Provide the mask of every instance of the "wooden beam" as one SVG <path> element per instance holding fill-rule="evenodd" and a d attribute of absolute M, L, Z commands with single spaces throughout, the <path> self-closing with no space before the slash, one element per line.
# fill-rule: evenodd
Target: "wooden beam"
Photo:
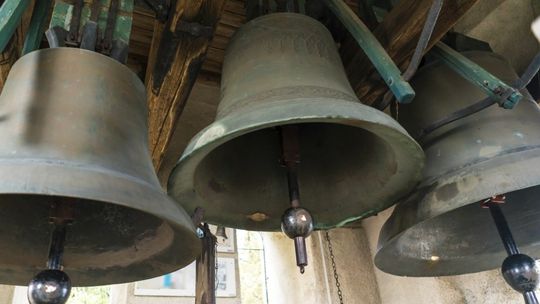
<path fill-rule="evenodd" d="M 208 31 L 198 36 L 194 32 L 185 31 L 187 26 L 198 25 L 211 28 L 213 33 L 222 13 L 224 0 L 177 0 L 171 11 L 167 23 L 163 24 L 156 21 L 146 76 L 146 85 L 148 94 L 149 114 L 149 135 L 151 154 L 156 171 L 160 170 L 164 156 L 171 142 L 176 123 L 182 111 L 204 61 L 212 35 L 208 35 Z M 184 31 L 179 31 L 181 27 Z"/>
<path fill-rule="evenodd" d="M 215 236 L 211 233 L 207 224 L 203 224 L 200 228 L 204 231 L 205 235 L 202 239 L 202 254 L 197 258 L 196 265 L 196 287 L 195 304 L 216 304 L 215 283 L 216 278 L 215 277 L 216 263 L 215 248 L 217 240 Z"/>
<path fill-rule="evenodd" d="M 374 31 L 374 35 L 380 42 L 397 65 L 403 72 L 411 58 L 422 30 L 429 10 L 432 4 L 432 0 L 401 0 L 389 13 Z M 343 58 L 347 73 L 352 86 L 361 101 L 367 104 L 371 104 L 383 96 L 388 89 L 378 75 L 366 56 L 359 47 L 355 46 L 352 58 Z M 445 0 L 436 26 L 433 32 L 427 51 L 449 31 L 456 23 L 478 0 Z"/>

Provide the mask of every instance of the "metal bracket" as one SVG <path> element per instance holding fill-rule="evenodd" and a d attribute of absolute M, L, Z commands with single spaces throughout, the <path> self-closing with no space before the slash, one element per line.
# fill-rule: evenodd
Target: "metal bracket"
<path fill-rule="evenodd" d="M 54 0 L 54 7 L 49 27 L 53 28 L 57 27 L 62 28 L 69 32 L 65 42 L 65 46 L 78 47 L 95 50 L 108 56 L 113 53 L 113 48 L 117 45 L 123 46 L 129 44 L 133 18 L 134 0 L 93 0 L 92 2 L 80 0 Z"/>
<path fill-rule="evenodd" d="M 400 103 L 410 103 L 416 94 L 410 85 L 403 77 L 400 70 L 395 64 L 384 48 L 374 36 L 368 28 L 343 0 L 324 0 L 324 2 L 343 24 L 358 43 L 392 92 Z"/>
<path fill-rule="evenodd" d="M 189 22 L 181 20 L 180 20 L 178 24 L 177 23 L 176 33 L 181 32 L 187 33 L 195 37 L 199 37 L 210 38 L 213 36 L 214 28 L 211 26 L 206 26 L 196 22 Z"/>
<path fill-rule="evenodd" d="M 170 9 L 170 5 L 169 1 L 165 0 L 144 0 L 145 3 L 154 11 L 156 15 L 156 19 L 161 22 L 165 22 L 168 18 L 169 13 Z"/>
<path fill-rule="evenodd" d="M 458 52 L 441 42 L 438 42 L 431 53 L 441 60 L 451 68 L 477 87 L 481 89 L 490 97 L 498 103 L 502 107 L 506 109 L 512 109 L 521 100 L 523 96 L 518 90 L 507 84 L 490 73 Z"/>
<path fill-rule="evenodd" d="M 167 26 L 164 32 L 158 49 L 158 53 L 157 57 L 161 59 L 156 63 L 153 74 L 152 83 L 152 89 L 155 93 L 159 90 L 165 76 L 171 67 L 177 49 L 182 39 L 185 38 L 186 34 L 196 39 L 198 38 L 202 38 L 210 40 L 213 36 L 214 32 L 214 28 L 212 26 L 208 26 L 195 22 L 190 22 L 182 20 L 179 20 L 177 24 L 174 32 L 169 31 Z"/>

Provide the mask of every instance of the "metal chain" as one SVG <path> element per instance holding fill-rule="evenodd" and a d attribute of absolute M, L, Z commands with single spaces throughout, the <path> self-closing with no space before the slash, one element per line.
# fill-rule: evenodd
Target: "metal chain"
<path fill-rule="evenodd" d="M 335 280 L 335 284 L 337 288 L 337 293 L 339 298 L 339 302 L 340 304 L 344 304 L 342 292 L 336 265 L 335 260 L 335 256 L 334 256 L 332 244 L 330 239 L 329 232 L 325 230 L 325 237 L 328 244 L 328 248 L 332 265 L 334 278 Z"/>

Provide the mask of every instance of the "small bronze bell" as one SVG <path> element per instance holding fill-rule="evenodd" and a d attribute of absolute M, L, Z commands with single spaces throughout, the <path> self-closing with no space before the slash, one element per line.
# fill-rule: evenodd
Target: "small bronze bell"
<path fill-rule="evenodd" d="M 407 198 L 400 202 L 381 231 L 375 263 L 381 270 L 394 274 L 409 276 L 433 276 L 454 275 L 481 271 L 499 267 L 507 254 L 489 211 L 482 207 L 483 203 L 501 198 L 499 207 L 504 213 L 515 240 L 525 254 L 540 257 L 540 208 L 538 204 L 540 200 L 540 109 L 527 92 L 523 92 L 526 97 L 512 110 L 506 110 L 493 106 L 440 128 L 424 137 L 421 142 L 427 157 L 423 180 L 417 189 Z M 482 92 L 442 63 L 434 62 L 421 69 L 411 83 L 417 92 L 416 99 L 409 105 L 400 106 L 400 121 L 409 132 L 416 134 L 431 123 L 486 97 Z M 513 83 L 517 78 L 511 67 L 503 58 L 488 52 L 467 52 L 466 56 L 506 82 Z M 497 228 L 507 226 L 499 221 Z"/>
<path fill-rule="evenodd" d="M 413 188 L 419 179 L 424 157 L 421 148 L 392 118 L 377 110 L 359 103 L 348 82 L 331 35 L 322 24 L 307 16 L 293 13 L 276 13 L 257 18 L 244 25 L 234 36 L 227 49 L 221 84 L 222 96 L 216 121 L 196 135 L 189 144 L 169 179 L 169 193 L 191 213 L 198 207 L 205 208 L 205 221 L 217 225 L 252 230 L 274 231 L 280 229 L 283 214 L 295 197 L 293 192 L 289 201 L 286 168 L 296 170 L 299 188 L 302 195 L 302 204 L 312 215 L 315 229 L 332 228 L 376 213 L 388 207 Z M 284 126 L 297 126 L 292 135 L 290 140 L 283 140 Z M 299 146 L 299 152 L 286 147 L 286 143 Z M 289 162 L 283 156 L 289 151 L 292 155 Z"/>
<path fill-rule="evenodd" d="M 153 277 L 179 269 L 194 260 L 200 251 L 200 244 L 190 217 L 162 191 L 152 166 L 147 146 L 146 107 L 144 85 L 129 69 L 112 59 L 93 52 L 71 48 L 56 48 L 33 52 L 21 58 L 13 67 L 0 97 L 0 133 L 2 137 L 0 148 L 0 273 L 0 284 L 26 285 L 45 266 L 50 244 L 51 250 L 48 272 L 45 277 L 37 276 L 36 281 L 53 279 L 60 269 L 69 274 L 73 286 L 100 285 L 133 281 Z M 56 275 L 57 286 L 64 288 L 65 277 Z M 53 229 L 49 221 L 55 223 L 53 239 L 50 243 Z"/>

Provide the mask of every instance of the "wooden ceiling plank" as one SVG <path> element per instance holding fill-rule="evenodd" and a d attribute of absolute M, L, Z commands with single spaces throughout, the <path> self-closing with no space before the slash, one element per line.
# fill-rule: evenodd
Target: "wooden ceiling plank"
<path fill-rule="evenodd" d="M 397 66 L 404 70 L 413 53 L 422 30 L 429 10 L 432 4 L 432 0 L 401 0 L 389 13 L 374 31 L 375 36 L 386 50 Z M 355 46 L 356 50 L 352 58 L 343 58 L 349 79 L 356 93 L 363 103 L 372 104 L 383 96 L 388 90 L 363 52 L 359 47 Z M 478 0 L 458 0 L 454 1 L 445 1 L 426 52 L 450 30 L 456 23 Z"/>

